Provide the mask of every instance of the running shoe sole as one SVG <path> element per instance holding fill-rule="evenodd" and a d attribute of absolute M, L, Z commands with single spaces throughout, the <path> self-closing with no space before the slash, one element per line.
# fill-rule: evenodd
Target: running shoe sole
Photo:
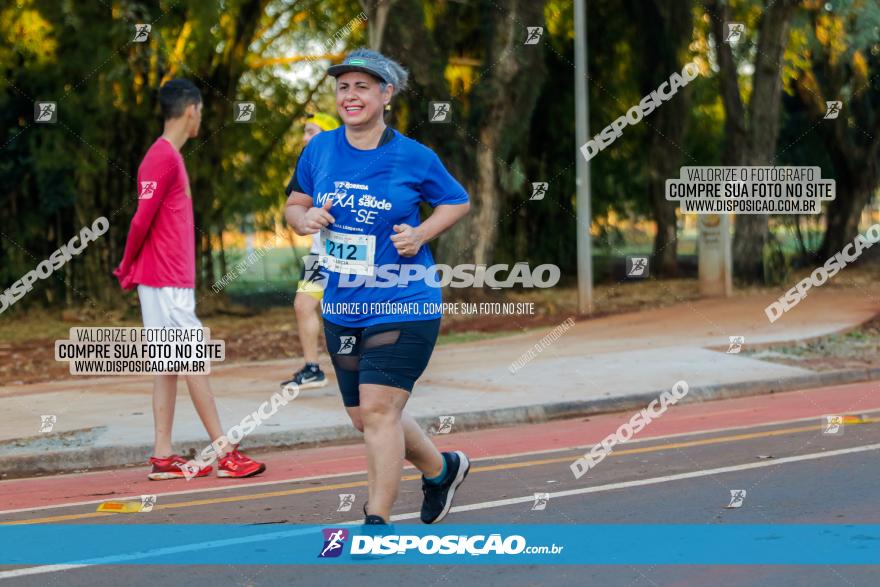
<path fill-rule="evenodd" d="M 183 473 L 173 472 L 157 472 L 148 474 L 148 479 L 153 481 L 164 480 L 184 479 L 187 476 Z M 195 475 L 192 477 L 204 477 L 210 475 L 210 470 L 209 472 Z"/>
<path fill-rule="evenodd" d="M 466 455 L 460 451 L 454 451 L 459 456 L 460 462 L 459 469 L 453 482 L 448 491 L 444 508 L 440 514 L 431 524 L 436 524 L 445 518 L 451 508 L 455 492 L 468 475 L 470 467 L 470 462 Z"/>
<path fill-rule="evenodd" d="M 324 380 L 305 383 L 298 385 L 299 389 L 301 390 L 324 387 L 328 385 L 329 381 L 325 378 Z M 294 382 L 288 382 L 281 385 L 282 388 L 287 385 L 294 384 Z"/>
<path fill-rule="evenodd" d="M 225 471 L 218 469 L 217 477 L 226 478 L 246 478 L 254 476 L 263 472 L 266 470 L 265 464 L 261 464 L 259 468 L 252 472 L 245 475 L 237 475 L 233 473 L 229 473 Z"/>
<path fill-rule="evenodd" d="M 185 475 L 182 473 L 166 472 L 148 473 L 148 479 L 156 481 L 157 480 L 168 480 L 185 478 Z"/>

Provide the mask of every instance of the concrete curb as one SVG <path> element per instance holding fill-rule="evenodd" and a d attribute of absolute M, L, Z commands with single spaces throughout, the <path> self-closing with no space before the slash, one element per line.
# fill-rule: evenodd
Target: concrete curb
<path fill-rule="evenodd" d="M 635 393 L 622 397 L 585 400 L 444 414 L 455 417 L 455 432 L 539 422 L 641 408 L 668 389 L 658 389 Z M 46 451 L 0 457 L 4 479 L 145 464 L 152 449 L 152 444 L 136 445 L 121 445 L 95 448 L 79 447 L 52 450 L 47 447 Z M 880 368 L 833 371 L 804 376 L 695 387 L 690 387 L 688 394 L 681 403 L 699 402 L 876 380 L 880 379 Z M 319 428 L 271 433 L 254 433 L 247 437 L 246 447 L 249 453 L 278 448 L 305 448 L 332 443 L 336 444 L 360 440 L 361 434 L 347 424 Z M 183 442 L 178 444 L 183 455 L 193 455 L 204 448 L 205 444 Z M 437 424 L 437 416 L 421 416 L 416 419 L 425 429 Z"/>

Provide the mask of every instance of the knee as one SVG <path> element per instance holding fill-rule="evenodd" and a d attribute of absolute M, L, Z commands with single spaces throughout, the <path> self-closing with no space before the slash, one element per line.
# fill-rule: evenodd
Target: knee
<path fill-rule="evenodd" d="M 373 399 L 365 401 L 361 400 L 361 419 L 364 426 L 369 427 L 377 425 L 399 418 L 399 413 L 396 409 L 390 402 L 381 400 Z"/>
<path fill-rule="evenodd" d="M 298 317 L 303 316 L 307 316 L 311 310 L 311 299 L 308 295 L 303 293 L 300 293 L 295 296 L 294 302 L 294 306 L 295 312 Z"/>
<path fill-rule="evenodd" d="M 154 376 L 154 389 L 171 389 L 176 390 L 177 388 L 178 374 L 163 374 Z"/>

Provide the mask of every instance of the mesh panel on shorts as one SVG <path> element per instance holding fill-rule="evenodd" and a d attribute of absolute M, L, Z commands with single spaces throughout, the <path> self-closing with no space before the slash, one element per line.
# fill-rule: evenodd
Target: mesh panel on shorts
<path fill-rule="evenodd" d="M 359 367 L 359 356 L 343 355 L 334 355 L 333 360 L 334 364 L 340 368 L 349 371 L 358 371 Z"/>
<path fill-rule="evenodd" d="M 398 341 L 401 331 L 399 330 L 392 331 L 388 331 L 375 334 L 366 339 L 363 344 L 363 349 L 365 350 L 382 346 L 393 344 Z"/>

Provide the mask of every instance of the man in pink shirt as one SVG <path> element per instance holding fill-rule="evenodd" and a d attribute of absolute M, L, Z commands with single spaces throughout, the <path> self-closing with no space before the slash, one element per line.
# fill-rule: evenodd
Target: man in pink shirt
<path fill-rule="evenodd" d="M 132 219 L 122 262 L 114 272 L 124 290 L 137 288 L 145 328 L 202 328 L 195 312 L 195 232 L 192 200 L 187 173 L 180 150 L 188 139 L 197 136 L 201 120 L 202 102 L 200 91 L 190 80 L 173 79 L 159 89 L 159 100 L 164 120 L 164 132 L 148 150 L 138 170 L 138 208 Z M 177 374 L 154 375 L 153 403 L 155 434 L 154 456 L 149 459 L 153 469 L 147 477 L 152 480 L 183 478 L 187 460 L 172 452 L 171 435 L 177 391 Z M 186 375 L 187 385 L 195 408 L 212 441 L 216 442 L 224 435 L 207 375 Z M 263 472 L 266 466 L 240 453 L 236 446 L 219 457 L 218 477 L 249 477 Z M 212 467 L 204 466 L 194 476 L 202 477 L 211 473 Z"/>

